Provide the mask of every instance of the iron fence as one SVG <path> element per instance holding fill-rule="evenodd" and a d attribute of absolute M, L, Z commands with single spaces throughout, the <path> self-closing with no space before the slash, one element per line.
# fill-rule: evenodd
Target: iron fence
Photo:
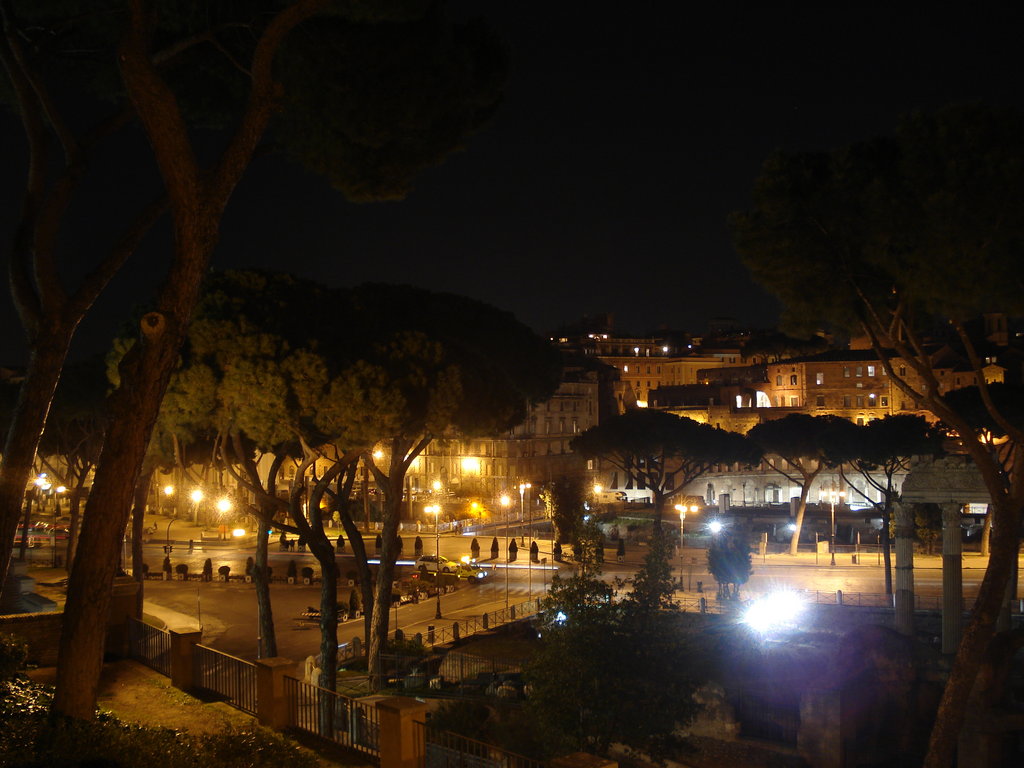
<path fill-rule="evenodd" d="M 165 676 L 170 677 L 171 671 L 170 667 L 171 645 L 170 633 L 165 630 L 152 626 L 142 621 L 129 617 L 128 621 L 130 654 L 132 658 L 150 667 Z"/>
<path fill-rule="evenodd" d="M 416 738 L 422 739 L 422 749 L 418 750 L 424 757 L 423 768 L 544 768 L 545 763 L 454 733 L 433 728 L 426 724 L 416 723 Z"/>
<path fill-rule="evenodd" d="M 255 664 L 202 645 L 195 645 L 193 684 L 196 688 L 211 692 L 223 697 L 230 704 L 252 715 L 256 715 L 257 699 L 257 677 Z"/>
<path fill-rule="evenodd" d="M 372 756 L 379 757 L 379 715 L 375 705 L 360 701 L 312 684 L 306 683 L 290 677 L 285 677 L 285 696 L 287 701 L 289 726 L 348 747 Z"/>

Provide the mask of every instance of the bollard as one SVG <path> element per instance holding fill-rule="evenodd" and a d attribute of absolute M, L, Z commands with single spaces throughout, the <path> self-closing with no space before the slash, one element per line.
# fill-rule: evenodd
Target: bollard
<path fill-rule="evenodd" d="M 427 625 L 427 640 L 429 644 L 433 645 L 435 641 L 435 625 Z"/>
<path fill-rule="evenodd" d="M 486 613 L 482 615 L 482 625 L 485 630 L 489 629 L 489 614 Z"/>
<path fill-rule="evenodd" d="M 460 639 L 460 626 L 458 622 L 454 622 L 452 627 L 453 639 L 457 641 Z"/>
<path fill-rule="evenodd" d="M 707 613 L 707 601 L 705 597 L 702 597 L 699 599 L 700 613 L 705 614 Z"/>
<path fill-rule="evenodd" d="M 516 619 L 516 605 L 515 607 L 514 605 L 510 607 L 510 621 L 515 621 Z"/>
<path fill-rule="evenodd" d="M 836 591 L 836 597 L 837 605 L 843 605 L 843 594 L 841 589 L 840 589 Z"/>
<path fill-rule="evenodd" d="M 701 581 L 697 581 L 697 593 L 703 593 L 703 582 Z"/>

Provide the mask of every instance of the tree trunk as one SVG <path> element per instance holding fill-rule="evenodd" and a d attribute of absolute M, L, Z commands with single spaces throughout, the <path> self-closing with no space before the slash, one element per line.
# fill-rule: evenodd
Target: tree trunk
<path fill-rule="evenodd" d="M 801 486 L 801 491 L 797 508 L 795 523 L 795 528 L 791 538 L 789 555 L 796 555 L 798 552 L 799 541 L 805 515 L 808 497 L 810 489 L 810 482 L 805 479 L 804 483 Z"/>
<path fill-rule="evenodd" d="M 338 576 L 333 547 L 324 538 L 323 542 L 310 543 L 314 554 L 321 565 L 320 620 L 321 639 L 320 644 L 320 671 L 318 686 L 336 692 L 337 682 L 338 656 L 337 652 L 338 628 L 337 614 L 338 606 Z M 333 728 L 334 698 L 329 696 L 320 696 L 319 726 L 321 735 L 331 739 Z"/>
<path fill-rule="evenodd" d="M 42 330 L 32 346 L 24 380 L 21 386 L 6 438 L 0 465 L 0 577 L 6 578 L 13 551 L 14 540 L 22 512 L 25 495 L 33 470 L 33 463 L 52 399 L 61 373 L 74 328 L 55 327 Z"/>
<path fill-rule="evenodd" d="M 153 468 L 149 468 L 140 477 L 135 493 L 135 497 L 132 515 L 132 571 L 133 579 L 138 583 L 137 602 L 138 616 L 143 616 L 144 596 L 144 580 L 142 542 L 146 504 L 154 471 Z"/>
<path fill-rule="evenodd" d="M 990 554 L 991 522 L 991 506 L 988 507 L 984 520 L 980 541 L 980 555 L 987 558 Z"/>
<path fill-rule="evenodd" d="M 256 551 L 253 572 L 254 591 L 256 595 L 258 631 L 259 636 L 257 654 L 259 659 L 277 657 L 276 632 L 274 624 L 270 594 L 270 577 L 268 563 L 269 537 L 269 526 L 261 519 L 258 526 Z"/>
<path fill-rule="evenodd" d="M 891 540 L 890 531 L 892 508 L 892 494 L 886 493 L 884 507 L 882 513 L 882 527 L 880 533 L 884 569 L 885 591 L 887 595 L 893 595 L 893 588 Z"/>
<path fill-rule="evenodd" d="M 347 502 L 343 502 L 339 508 L 339 515 L 344 529 L 348 537 L 356 565 L 360 592 L 362 598 L 364 633 L 364 645 L 369 648 L 372 627 L 371 623 L 375 598 L 374 593 L 372 574 L 368 564 L 365 542 L 349 513 Z"/>
<path fill-rule="evenodd" d="M 368 667 L 371 690 L 378 690 L 382 681 L 381 655 L 386 648 L 389 620 L 389 614 L 392 602 L 392 584 L 394 572 L 394 565 L 397 558 L 397 535 L 402 496 L 402 485 L 403 477 L 389 477 L 384 493 L 383 514 L 382 547 L 374 592 L 374 599 L 368 655 Z"/>
<path fill-rule="evenodd" d="M 94 718 L 97 687 L 102 666 L 105 633 L 120 542 L 131 510 L 132 498 L 164 392 L 175 364 L 216 236 L 216 216 L 185 216 L 179 211 L 175 259 L 158 301 L 160 311 L 150 312 L 140 322 L 141 338 L 120 363 L 121 384 L 111 397 L 111 421 L 86 507 L 80 545 L 90 556 L 76 559 L 70 575 L 58 657 L 56 689 L 52 705 L 54 714 L 85 720 Z"/>
<path fill-rule="evenodd" d="M 1005 499 L 992 504 L 993 510 L 998 516 L 998 525 L 993 526 L 989 564 L 979 590 L 974 609 L 965 629 L 941 698 L 923 768 L 949 768 L 953 763 L 958 737 L 964 721 L 966 708 L 974 683 L 995 629 L 1012 571 L 1017 567 L 1021 505 Z"/>

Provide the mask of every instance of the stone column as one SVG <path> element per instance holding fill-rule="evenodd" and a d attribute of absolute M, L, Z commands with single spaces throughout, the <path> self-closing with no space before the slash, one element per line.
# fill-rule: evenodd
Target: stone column
<path fill-rule="evenodd" d="M 943 584 L 942 611 L 942 653 L 947 654 L 955 653 L 961 637 L 963 608 L 961 511 L 963 505 L 959 503 L 941 503 L 943 526 L 942 530 L 943 546 L 942 564 Z"/>
<path fill-rule="evenodd" d="M 187 691 L 193 689 L 195 659 L 194 646 L 200 642 L 202 634 L 200 630 L 173 630 L 169 630 L 171 642 L 170 656 L 171 684 L 180 690 Z"/>
<path fill-rule="evenodd" d="M 130 577 L 116 577 L 113 584 L 105 648 L 105 653 L 121 658 L 130 657 L 128 623 L 128 618 L 139 619 L 137 596 L 140 584 Z"/>
<path fill-rule="evenodd" d="M 427 704 L 409 698 L 391 697 L 377 702 L 379 721 L 380 768 L 421 768 L 425 763 L 426 749 L 423 726 L 418 724 L 426 723 Z"/>
<path fill-rule="evenodd" d="M 284 687 L 284 677 L 289 674 L 294 675 L 296 664 L 289 659 L 277 657 L 256 660 L 257 690 L 257 719 L 261 725 L 278 730 L 283 730 L 290 725 L 288 721 L 288 710 Z"/>
<path fill-rule="evenodd" d="M 893 507 L 895 522 L 895 554 L 896 558 L 895 575 L 895 626 L 898 632 L 905 635 L 914 635 L 914 586 L 913 563 L 914 517 L 911 505 L 894 501 Z"/>

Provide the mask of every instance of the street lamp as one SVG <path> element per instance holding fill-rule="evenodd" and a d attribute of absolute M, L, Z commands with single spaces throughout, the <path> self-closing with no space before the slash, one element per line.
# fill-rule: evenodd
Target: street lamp
<path fill-rule="evenodd" d="M 429 513 L 434 515 L 435 541 L 435 572 L 436 598 L 436 606 L 435 619 L 442 619 L 441 604 L 440 600 L 441 582 L 440 560 L 439 553 L 439 530 L 438 526 L 439 516 L 441 509 L 440 505 L 433 505 L 425 507 L 425 512 Z"/>
<path fill-rule="evenodd" d="M 531 484 L 527 482 L 519 483 L 519 490 L 521 501 L 521 509 L 520 520 L 521 524 L 526 521 L 525 506 L 525 491 L 531 488 Z M 525 532 L 521 534 L 521 544 L 525 545 Z"/>
<path fill-rule="evenodd" d="M 509 607 L 509 568 L 508 557 L 509 535 L 509 508 L 511 504 L 511 499 L 506 493 L 500 497 L 500 502 L 505 511 L 505 549 L 506 555 L 505 578 L 505 603 L 506 617 Z"/>
<path fill-rule="evenodd" d="M 220 520 L 218 525 L 219 533 L 222 539 L 226 537 L 226 526 L 223 521 L 223 517 L 232 510 L 232 502 L 226 497 L 222 497 L 217 501 L 215 506 L 220 516 Z"/>
<path fill-rule="evenodd" d="M 830 538 L 830 561 L 831 566 L 836 566 L 835 553 L 835 533 L 836 529 L 835 516 L 835 508 L 837 497 L 841 501 L 846 495 L 844 491 L 837 492 L 833 489 L 829 494 L 831 511 Z"/>
<path fill-rule="evenodd" d="M 191 492 L 190 497 L 193 504 L 193 523 L 198 525 L 198 516 L 199 510 L 198 505 L 204 500 L 204 494 L 202 490 L 197 488 Z"/>
<path fill-rule="evenodd" d="M 532 519 L 527 520 L 527 529 L 531 534 L 531 546 L 526 550 L 528 571 L 528 599 L 532 599 L 532 546 L 533 542 L 532 527 Z M 532 487 L 529 482 L 520 483 L 519 488 L 521 500 L 521 520 L 525 519 L 525 491 Z M 525 546 L 525 532 L 521 539 L 521 543 Z M 531 519 L 532 517 L 532 508 L 531 510 Z"/>

